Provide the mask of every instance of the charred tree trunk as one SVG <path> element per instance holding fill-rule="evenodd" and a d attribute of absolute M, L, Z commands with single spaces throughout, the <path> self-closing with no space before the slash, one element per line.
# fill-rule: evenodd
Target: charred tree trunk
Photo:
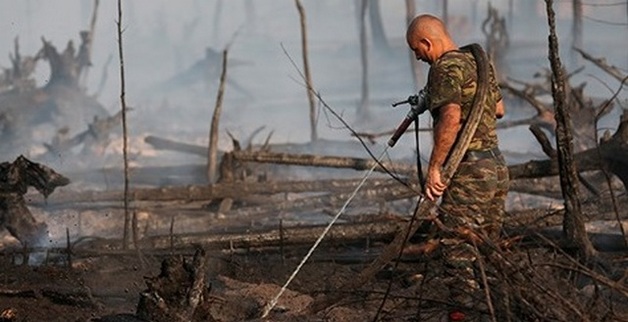
<path fill-rule="evenodd" d="M 218 183 L 209 185 L 178 187 L 170 187 L 146 189 L 136 189 L 131 191 L 134 201 L 161 202 L 181 201 L 192 202 L 226 198 L 242 199 L 252 195 L 268 196 L 281 193 L 327 192 L 333 194 L 340 194 L 354 188 L 359 184 L 359 179 L 331 179 L 327 180 L 283 181 L 245 182 Z M 90 204 L 115 202 L 123 198 L 123 193 L 119 191 L 84 191 L 80 192 L 61 192 L 46 200 L 31 197 L 30 204 L 41 206 L 44 202 L 48 205 L 61 207 L 65 204 L 76 207 L 78 203 L 86 203 Z M 391 187 L 395 185 L 400 190 L 406 189 L 393 179 L 373 179 L 366 182 L 364 188 L 376 190 L 382 187 Z"/>
<path fill-rule="evenodd" d="M 312 142 L 317 141 L 318 138 L 316 125 L 317 121 L 315 102 L 313 92 L 314 90 L 309 65 L 307 39 L 307 28 L 305 11 L 300 0 L 295 0 L 300 19 L 303 64 L 304 75 L 306 83 L 306 88 L 309 106 L 310 130 L 310 139 Z"/>
<path fill-rule="evenodd" d="M 365 20 L 368 7 L 368 0 L 359 0 L 359 16 L 358 14 L 359 23 L 360 54 L 362 75 L 361 82 L 361 99 L 359 107 L 358 105 L 357 117 L 361 119 L 366 119 L 370 118 L 369 107 L 369 91 L 368 80 L 369 76 L 368 59 L 368 43 L 366 25 Z"/>
<path fill-rule="evenodd" d="M 222 69 L 217 97 L 211 122 L 209 136 L 209 143 L 207 159 L 207 178 L 209 183 L 213 183 L 215 181 L 217 173 L 218 155 L 219 124 L 222 107 L 227 69 L 227 63 L 228 51 L 225 49 L 222 56 Z"/>
<path fill-rule="evenodd" d="M 325 229 L 324 225 L 311 226 L 282 227 L 260 231 L 248 231 L 224 233 L 203 233 L 180 235 L 175 236 L 174 248 L 183 249 L 192 245 L 202 245 L 210 249 L 231 249 L 264 248 L 286 246 L 300 246 L 310 244 L 317 239 Z M 403 222 L 391 220 L 379 221 L 339 224 L 332 227 L 326 240 L 331 243 L 339 243 L 356 244 L 368 239 L 375 241 L 390 240 L 401 228 Z M 154 236 L 145 240 L 145 249 L 166 249 L 170 247 L 170 236 Z"/>
<path fill-rule="evenodd" d="M 486 38 L 486 49 L 489 56 L 495 63 L 497 68 L 497 75 L 498 80 L 502 78 L 501 75 L 508 72 L 505 72 L 507 65 L 503 62 L 509 46 L 509 39 L 505 19 L 501 17 L 497 8 L 493 7 L 489 3 L 487 17 L 482 24 L 482 31 Z"/>
<path fill-rule="evenodd" d="M 145 279 L 148 289 L 140 294 L 140 298 L 137 308 L 136 315 L 140 318 L 148 321 L 161 322 L 176 322 L 207 321 L 207 317 L 198 309 L 203 307 L 204 302 L 209 300 L 208 286 L 206 282 L 206 256 L 204 250 L 197 250 L 191 263 L 185 261 L 182 256 L 170 257 L 162 262 L 161 271 L 158 276 Z"/>
<path fill-rule="evenodd" d="M 319 166 L 341 168 L 349 168 L 357 170 L 368 170 L 376 164 L 376 161 L 369 159 L 352 158 L 342 157 L 330 157 L 304 154 L 299 155 L 280 153 L 262 152 L 233 151 L 233 159 L 243 162 L 250 162 L 271 163 L 314 166 Z M 382 163 L 388 170 L 394 173 L 405 173 L 403 174 L 413 173 L 416 171 L 414 166 L 410 164 L 390 163 Z M 377 167 L 374 171 L 386 171 L 381 167 Z"/>
<path fill-rule="evenodd" d="M 123 50 L 122 27 L 122 0 L 118 0 L 117 5 L 117 25 L 118 47 L 120 78 L 120 93 L 122 130 L 123 138 L 123 156 L 124 178 L 124 196 L 123 201 L 125 214 L 124 217 L 123 244 L 125 249 L 127 248 L 130 241 L 130 231 L 131 219 L 129 211 L 129 172 L 128 149 L 127 111 L 125 85 L 125 75 Z"/>
<path fill-rule="evenodd" d="M 80 86 L 85 88 L 89 72 L 88 68 L 92 66 L 91 57 L 92 59 L 92 50 L 95 31 L 96 21 L 99 4 L 99 0 L 94 0 L 94 4 L 90 26 L 88 31 L 81 31 L 80 35 L 82 42 L 79 51 L 77 59 L 79 60 L 79 69 L 78 73 Z"/>
<path fill-rule="evenodd" d="M 610 139 L 603 141 L 600 147 L 600 153 L 605 160 L 605 164 L 609 171 L 618 176 L 623 183 L 626 191 L 628 191 L 628 116 L 628 112 L 626 109 L 623 113 L 618 129 Z M 605 149 L 607 153 L 603 153 Z"/>
<path fill-rule="evenodd" d="M 577 171 L 574 164 L 571 125 L 571 119 L 566 106 L 565 81 L 558 50 L 558 41 L 555 29 L 555 14 L 553 10 L 553 0 L 546 0 L 548 22 L 550 31 L 549 42 L 549 59 L 552 71 L 552 95 L 554 100 L 555 116 L 557 124 L 556 134 L 557 154 L 559 166 L 561 186 L 565 202 L 564 232 L 567 239 L 576 245 L 581 255 L 586 259 L 591 258 L 596 252 L 587 236 L 582 216 Z"/>
<path fill-rule="evenodd" d="M 573 0 L 572 4 L 573 16 L 572 29 L 571 33 L 573 38 L 572 39 L 572 48 L 582 48 L 583 44 L 583 7 L 582 0 Z M 574 56 L 574 61 L 578 61 L 577 60 Z"/>

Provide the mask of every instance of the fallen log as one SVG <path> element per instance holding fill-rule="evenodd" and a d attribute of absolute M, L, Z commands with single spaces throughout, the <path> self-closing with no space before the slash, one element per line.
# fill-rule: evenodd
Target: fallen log
<path fill-rule="evenodd" d="M 237 181 L 233 182 L 222 182 L 211 185 L 205 185 L 167 186 L 159 188 L 136 188 L 131 190 L 129 194 L 132 200 L 136 202 L 171 202 L 178 201 L 186 203 L 198 201 L 207 201 L 228 198 L 239 200 L 246 200 L 255 195 L 268 195 L 282 193 L 327 192 L 339 193 L 346 192 L 357 186 L 359 179 L 330 179 L 326 180 L 298 180 L 276 181 L 250 182 Z M 50 207 L 62 207 L 72 204 L 75 208 L 80 203 L 104 203 L 119 202 L 124 197 L 121 190 L 101 191 L 79 191 L 61 190 L 47 199 L 34 194 L 28 194 L 28 204 L 33 206 Z M 550 182 L 540 184 L 532 179 L 525 178 L 521 180 L 513 180 L 509 191 L 543 196 L 558 199 L 563 198 L 557 186 Z M 368 189 L 391 184 L 397 180 L 387 178 L 370 178 L 365 184 L 364 188 Z M 404 186 L 398 183 L 399 189 L 404 190 Z M 409 181 L 408 184 L 415 185 L 415 181 Z M 134 180 L 138 172 L 134 171 Z M 204 166 L 198 166 L 199 171 Z M 153 169 L 156 173 L 159 169 Z M 162 170 L 162 174 L 168 170 Z"/>
<path fill-rule="evenodd" d="M 169 150 L 181 152 L 206 157 L 208 153 L 208 149 L 207 147 L 179 142 L 163 138 L 152 136 L 148 136 L 144 139 L 145 143 L 153 146 L 153 148 L 160 150 Z"/>
<path fill-rule="evenodd" d="M 158 235 L 142 238 L 139 245 L 145 255 L 166 255 L 171 252 L 191 254 L 191 250 L 199 246 L 209 251 L 231 251 L 256 249 L 261 250 L 282 247 L 298 247 L 310 245 L 319 238 L 326 225 L 300 226 L 252 229 L 247 227 L 232 228 L 230 232 L 217 230 L 173 235 Z M 331 228 L 321 245 L 363 245 L 390 241 L 398 231 L 404 229 L 407 224 L 404 219 L 395 219 L 353 223 L 338 223 Z M 628 248 L 617 226 L 617 222 L 612 220 L 597 220 L 586 223 L 585 227 L 595 247 L 602 251 L 624 251 Z M 557 243 L 561 243 L 560 226 L 552 226 L 564 215 L 559 211 L 546 214 L 548 225 L 527 226 L 520 221 L 516 222 L 513 218 L 508 218 L 506 225 L 511 226 L 506 230 L 510 237 L 517 236 L 527 237 L 537 241 L 536 247 L 545 245 L 534 237 L 540 235 Z M 87 239 L 74 244 L 71 251 L 74 258 L 101 256 L 137 256 L 136 250 L 121 248 L 122 241 L 118 239 Z M 67 248 L 49 249 L 51 253 L 67 253 Z M 623 220 L 622 224 L 628 227 L 628 221 Z M 24 252 L 20 249 L 15 252 Z"/>
<path fill-rule="evenodd" d="M 92 308 L 96 309 L 101 307 L 100 303 L 94 299 L 90 289 L 86 287 L 82 289 L 72 288 L 60 288 L 44 287 L 39 289 L 0 288 L 0 297 L 11 297 L 32 298 L 36 298 L 36 299 L 44 297 L 49 299 L 53 302 L 66 305 Z"/>
<path fill-rule="evenodd" d="M 346 157 L 324 156 L 308 154 L 298 154 L 278 153 L 262 151 L 255 152 L 243 151 L 233 151 L 232 153 L 235 160 L 242 162 L 251 162 L 266 163 L 281 164 L 305 166 L 338 168 L 345 168 L 357 170 L 368 170 L 375 167 L 374 171 L 383 172 L 389 171 L 393 173 L 402 174 L 411 174 L 416 172 L 416 166 L 411 164 L 404 163 L 382 162 L 379 166 L 374 159 L 369 159 Z"/>
<path fill-rule="evenodd" d="M 208 250 L 223 250 L 261 248 L 304 245 L 313 243 L 321 234 L 326 227 L 322 225 L 308 226 L 284 227 L 252 231 L 249 226 L 238 231 L 223 232 L 215 231 L 186 234 L 150 236 L 140 240 L 140 246 L 143 252 L 162 249 L 188 249 L 193 245 L 199 245 Z M 333 226 L 322 244 L 348 244 L 362 242 L 366 240 L 377 241 L 385 240 L 392 237 L 397 231 L 403 222 L 398 220 L 382 221 L 344 224 L 340 223 Z M 121 240 L 98 239 L 83 242 L 74 246 L 72 252 L 75 257 L 123 254 L 128 250 L 122 250 Z"/>
<path fill-rule="evenodd" d="M 193 186 L 134 189 L 128 194 L 133 201 L 181 201 L 185 202 L 202 201 L 214 199 L 231 198 L 237 199 L 246 196 L 260 194 L 268 195 L 280 193 L 323 192 L 329 192 L 334 193 L 345 192 L 356 187 L 360 179 L 332 179 L 328 180 L 317 180 L 246 182 L 217 183 L 210 185 L 197 185 Z M 36 195 L 29 195 L 29 203 L 33 205 L 40 205 L 53 206 L 74 203 L 115 202 L 123 199 L 123 191 L 59 191 L 54 195 L 45 200 L 41 197 Z M 389 186 L 396 183 L 401 189 L 406 188 L 395 180 L 388 178 L 373 178 L 366 181 L 364 188 L 369 189 L 375 189 L 381 186 Z"/>
<path fill-rule="evenodd" d="M 280 223 L 272 227 L 267 225 L 254 228 L 241 222 L 239 226 L 225 226 L 224 220 L 217 224 L 207 216 L 195 216 L 184 226 L 205 227 L 215 227 L 210 230 L 177 234 L 168 233 L 168 229 L 162 229 L 158 234 L 141 238 L 139 244 L 143 254 L 161 256 L 173 253 L 190 255 L 192 247 L 199 245 L 207 250 L 218 251 L 236 251 L 240 249 L 271 249 L 279 247 L 297 247 L 311 245 L 320 235 L 326 226 L 320 225 L 300 225 L 286 226 Z M 374 220 L 375 216 L 364 216 L 371 221 L 337 223 L 331 229 L 327 236 L 323 241 L 323 245 L 351 245 L 381 242 L 389 242 L 399 229 L 405 229 L 407 218 L 392 216 Z M 554 210 L 533 209 L 511 213 L 505 218 L 504 227 L 507 236 L 529 236 L 528 240 L 532 240 L 543 245 L 535 235 L 540 234 L 556 242 L 560 242 L 560 227 L 564 213 L 564 209 Z M 598 203 L 585 204 L 583 209 L 588 218 L 585 227 L 595 247 L 602 251 L 626 250 L 626 244 L 608 202 L 602 201 Z M 118 239 L 109 239 L 95 236 L 81 238 L 70 245 L 73 258 L 100 256 L 138 256 L 134 249 L 121 249 L 122 241 Z M 20 248 L 0 250 L 0 255 L 38 251 L 53 254 L 67 254 L 69 248 L 43 248 L 31 247 L 26 249 Z M 628 229 L 628 222 L 624 219 L 621 224 Z M 622 197 L 620 202 L 627 203 L 626 197 Z M 101 227 L 99 231 L 107 231 L 108 227 Z"/>
<path fill-rule="evenodd" d="M 319 139 L 313 142 L 300 143 L 280 143 L 270 144 L 266 142 L 262 145 L 251 145 L 252 137 L 246 139 L 241 146 L 246 150 L 257 149 L 285 153 L 300 154 L 304 153 L 326 155 L 330 150 L 337 151 L 340 156 L 346 156 L 360 154 L 364 154 L 366 148 L 358 141 L 341 141 L 335 140 Z M 147 136 L 144 140 L 146 143 L 151 145 L 158 150 L 166 150 L 192 154 L 206 158 L 208 151 L 207 147 L 198 145 L 180 142 L 169 139 L 152 136 Z M 366 144 L 369 149 L 374 148 L 374 144 L 370 145 Z M 225 151 L 219 151 L 220 155 Z"/>
<path fill-rule="evenodd" d="M 328 207 L 338 208 L 352 196 L 353 192 L 349 191 L 344 193 L 335 193 L 319 196 L 286 201 L 272 204 L 241 208 L 225 213 L 226 216 L 238 218 L 274 218 L 280 213 L 293 211 L 304 212 L 310 210 Z M 362 202 L 387 202 L 415 197 L 417 194 L 416 190 L 394 183 L 393 185 L 385 186 L 380 186 L 368 189 L 362 188 L 355 196 L 352 207 Z"/>
<path fill-rule="evenodd" d="M 321 167 L 344 168 L 358 170 L 368 170 L 376 164 L 375 160 L 370 159 L 302 154 L 279 153 L 263 151 L 231 151 L 235 160 L 242 162 L 252 162 Z M 618 162 L 623 165 L 628 159 L 628 133 L 628 125 L 621 125 L 611 140 L 601 143 L 599 148 L 592 148 L 576 154 L 574 156 L 578 170 L 583 171 L 600 170 L 606 162 Z M 510 176 L 512 180 L 523 178 L 534 178 L 558 175 L 558 168 L 555 159 L 535 160 L 521 164 L 509 166 Z M 381 164 L 391 172 L 401 175 L 412 175 L 417 172 L 415 166 L 407 163 L 385 162 Z M 374 171 L 384 172 L 383 167 L 377 166 Z M 621 178 L 623 173 L 620 169 L 616 169 L 617 175 Z M 622 124 L 628 123 L 628 117 L 622 117 Z M 626 180 L 621 180 L 628 186 Z"/>

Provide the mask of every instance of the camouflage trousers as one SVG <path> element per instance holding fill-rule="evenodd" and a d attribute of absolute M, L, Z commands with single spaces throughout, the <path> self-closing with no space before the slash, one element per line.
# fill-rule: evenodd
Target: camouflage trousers
<path fill-rule="evenodd" d="M 500 236 L 505 210 L 505 201 L 508 190 L 509 182 L 508 169 L 502 155 L 495 158 L 489 158 L 461 163 L 443 196 L 439 211 L 439 218 L 447 228 L 454 230 L 458 228 L 469 228 L 491 240 L 497 240 Z M 450 293 L 450 300 L 454 306 L 462 307 L 472 305 L 471 301 L 479 294 L 479 280 L 475 271 L 475 263 L 478 256 L 477 248 L 468 241 L 455 234 L 444 233 L 440 239 L 442 255 L 444 260 L 445 280 Z"/>

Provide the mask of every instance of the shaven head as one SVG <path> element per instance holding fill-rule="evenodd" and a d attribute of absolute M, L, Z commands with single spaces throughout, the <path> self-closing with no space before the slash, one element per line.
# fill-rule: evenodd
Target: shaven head
<path fill-rule="evenodd" d="M 457 47 L 453 41 L 443 22 L 435 16 L 424 14 L 414 18 L 407 29 L 406 38 L 408 45 L 415 53 L 417 59 L 431 64 L 447 51 L 457 49 Z"/>

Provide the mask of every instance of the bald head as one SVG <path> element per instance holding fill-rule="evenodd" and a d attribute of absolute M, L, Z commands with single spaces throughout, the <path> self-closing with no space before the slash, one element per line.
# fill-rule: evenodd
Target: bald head
<path fill-rule="evenodd" d="M 417 59 L 431 64 L 447 51 L 457 49 L 443 22 L 435 16 L 424 14 L 414 18 L 407 29 L 406 38 L 408 45 L 415 53 Z"/>

